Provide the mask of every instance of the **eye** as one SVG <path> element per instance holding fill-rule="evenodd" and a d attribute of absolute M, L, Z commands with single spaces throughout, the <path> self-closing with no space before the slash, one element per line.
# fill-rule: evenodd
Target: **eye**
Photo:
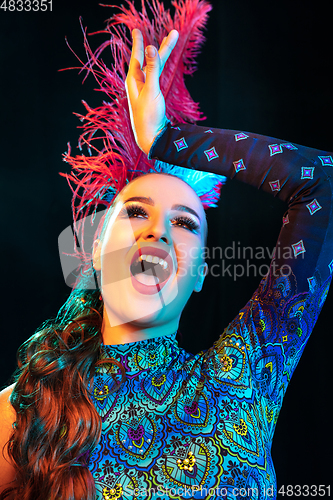
<path fill-rule="evenodd" d="M 119 215 L 123 217 L 133 218 L 137 218 L 146 217 L 149 215 L 147 213 L 142 206 L 138 205 L 127 205 L 122 208 Z"/>
<path fill-rule="evenodd" d="M 187 217 L 180 216 L 173 219 L 172 222 L 176 222 L 172 225 L 183 227 L 191 231 L 192 232 L 198 232 L 199 226 L 195 221 L 188 217 Z"/>
<path fill-rule="evenodd" d="M 132 204 L 131 205 L 127 205 L 122 208 L 119 214 L 120 217 L 135 218 L 148 218 L 149 215 L 142 205 Z M 192 219 L 188 217 L 182 216 L 178 216 L 171 220 L 172 225 L 184 228 L 194 233 L 197 233 L 199 229 L 199 225 Z"/>

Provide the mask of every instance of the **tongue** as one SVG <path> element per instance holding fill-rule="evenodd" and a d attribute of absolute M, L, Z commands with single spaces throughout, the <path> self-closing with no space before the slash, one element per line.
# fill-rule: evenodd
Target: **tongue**
<path fill-rule="evenodd" d="M 137 260 L 131 264 L 130 270 L 133 276 L 140 282 L 147 285 L 153 285 L 164 281 L 169 278 L 170 273 L 169 266 L 166 271 L 160 264 L 149 262 Z"/>
<path fill-rule="evenodd" d="M 159 283 L 159 278 L 156 276 L 152 276 L 151 274 L 143 273 L 139 273 L 134 276 L 136 280 L 145 285 L 152 286 L 150 285 L 155 285 Z"/>

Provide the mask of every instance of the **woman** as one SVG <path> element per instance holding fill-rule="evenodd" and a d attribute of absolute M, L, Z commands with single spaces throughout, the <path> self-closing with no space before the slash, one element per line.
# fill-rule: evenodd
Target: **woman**
<path fill-rule="evenodd" d="M 252 134 L 181 125 L 173 127 L 166 123 L 163 98 L 158 85 L 159 72 L 176 42 L 177 33 L 171 32 L 157 56 L 147 59 L 146 78 L 143 72 L 143 44 L 140 32 L 134 30 L 133 51 L 127 82 L 132 120 L 137 141 L 142 151 L 165 162 L 239 178 L 290 201 L 290 205 L 279 240 L 281 246 L 291 251 L 273 258 L 270 272 L 253 296 L 211 349 L 193 356 L 178 348 L 175 338 L 180 315 L 192 291 L 200 291 L 207 271 L 202 254 L 206 232 L 204 209 L 193 189 L 179 179 L 162 173 L 142 176 L 125 185 L 109 211 L 100 236 L 94 244 L 93 264 L 102 293 L 78 294 L 81 302 L 66 306 L 59 316 L 58 325 L 66 323 L 61 336 L 63 346 L 50 327 L 33 340 L 44 348 L 20 381 L 16 394 L 25 386 L 30 395 L 18 423 L 22 445 L 14 451 L 21 462 L 20 474 L 33 472 L 34 476 L 25 475 L 31 498 L 75 498 L 93 498 L 92 473 L 98 498 L 167 498 L 172 494 L 177 498 L 263 498 L 276 496 L 275 476 L 270 454 L 271 440 L 285 390 L 325 298 L 332 273 L 332 225 L 329 220 L 332 209 L 332 191 L 326 169 L 332 160 L 330 155 Z M 38 476 L 38 440 L 46 437 L 44 448 L 48 445 L 58 470 L 44 487 Z M 61 362 L 63 366 L 58 388 L 67 420 L 52 414 L 48 382 L 56 372 L 58 378 Z M 24 435 L 24 417 L 38 405 L 43 431 Z M 10 422 L 16 420 L 7 401 L 9 389 L 1 398 Z M 54 442 L 74 443 L 63 458 Z M 78 376 L 69 381 L 65 370 L 70 364 L 78 367 Z M 91 415 L 92 433 L 82 425 L 82 415 Z M 92 383 L 90 370 L 99 356 L 100 361 Z M 35 394 L 28 390 L 33 376 L 39 379 L 39 387 L 34 380 Z M 102 420 L 102 437 L 98 431 L 95 410 Z M 15 477 L 9 469 L 2 485 Z M 63 400 L 67 390 L 77 399 Z M 47 437 L 47 423 L 56 433 Z M 99 355 L 100 331 L 104 340 Z M 57 343 L 57 358 L 50 348 Z M 82 361 L 82 344 L 87 354 Z M 3 461 L 0 468 L 3 472 L 7 466 Z M 103 323 L 98 321 L 103 308 Z M 34 439 L 35 449 L 27 440 Z M 56 477 L 53 490 L 48 489 Z M 89 406 L 89 391 L 93 405 Z"/>

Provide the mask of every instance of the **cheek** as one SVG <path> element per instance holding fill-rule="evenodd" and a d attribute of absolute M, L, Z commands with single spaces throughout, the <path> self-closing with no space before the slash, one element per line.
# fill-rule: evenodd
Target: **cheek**
<path fill-rule="evenodd" d="M 182 242 L 175 246 L 177 260 L 179 268 L 179 275 L 182 276 L 190 274 L 196 276 L 196 271 L 202 262 L 202 249 L 201 244 L 196 241 L 190 241 L 186 243 Z"/>
<path fill-rule="evenodd" d="M 135 234 L 131 223 L 128 218 L 124 218 L 119 220 L 117 218 L 114 223 L 110 224 L 104 238 L 104 241 L 102 247 L 102 252 L 105 247 L 105 252 L 116 251 L 121 249 L 125 249 L 129 250 L 135 242 Z"/>
<path fill-rule="evenodd" d="M 121 251 L 125 252 L 131 249 L 135 242 L 135 235 L 131 223 L 127 218 L 122 220 L 117 220 L 109 227 L 104 239 L 102 246 L 102 255 L 106 255 L 112 253 Z"/>
<path fill-rule="evenodd" d="M 116 282 L 129 277 L 129 266 L 124 265 L 126 256 L 135 243 L 134 234 L 130 223 L 127 219 L 123 221 L 116 221 L 110 228 L 105 236 L 101 251 L 101 272 L 102 282 L 104 285 Z"/>

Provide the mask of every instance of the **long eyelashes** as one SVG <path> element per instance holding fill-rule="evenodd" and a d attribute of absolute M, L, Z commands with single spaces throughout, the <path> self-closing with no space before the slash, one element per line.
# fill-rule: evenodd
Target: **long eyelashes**
<path fill-rule="evenodd" d="M 176 224 L 173 225 L 184 225 L 193 232 L 196 232 L 199 228 L 198 224 L 196 223 L 191 219 L 187 217 L 181 216 L 179 216 L 171 220 L 176 221 Z"/>
<path fill-rule="evenodd" d="M 137 218 L 141 216 L 143 217 L 147 217 L 149 216 L 145 209 L 140 205 L 131 204 L 131 205 L 124 206 L 121 210 L 119 214 L 122 217 Z M 197 232 L 199 229 L 199 225 L 195 221 L 190 218 L 186 216 L 177 216 L 172 219 L 173 225 L 186 228 L 192 232 Z"/>
<path fill-rule="evenodd" d="M 147 212 L 144 209 L 144 208 L 139 205 L 127 205 L 122 208 L 119 215 L 129 217 L 136 217 L 140 215 L 143 216 L 148 216 Z"/>

